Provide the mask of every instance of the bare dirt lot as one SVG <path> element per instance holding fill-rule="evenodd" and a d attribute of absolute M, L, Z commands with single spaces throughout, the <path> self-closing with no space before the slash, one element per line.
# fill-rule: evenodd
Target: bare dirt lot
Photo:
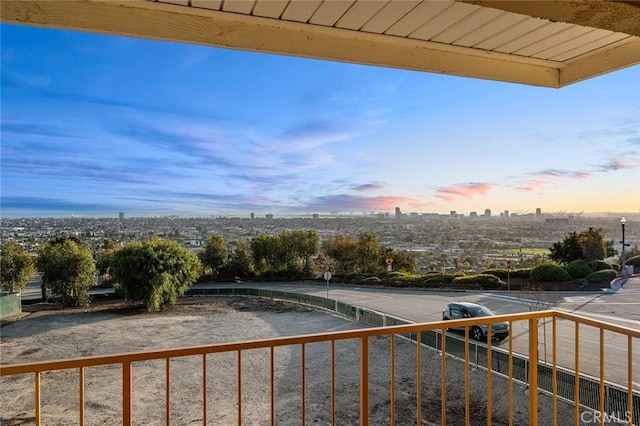
<path fill-rule="evenodd" d="M 281 336 L 356 329 L 366 326 L 329 313 L 290 303 L 254 297 L 229 297 L 188 297 L 156 314 L 130 307 L 118 301 L 102 302 L 89 309 L 55 310 L 49 305 L 34 305 L 30 313 L 4 321 L 0 330 L 1 365 L 29 362 L 225 343 Z M 239 401 L 241 406 L 242 424 L 261 425 L 271 424 L 270 354 L 268 350 L 256 349 L 241 353 L 241 402 L 238 398 L 238 353 L 207 355 L 207 424 L 238 425 Z M 304 421 L 302 417 L 302 347 L 275 348 L 275 420 L 277 424 L 331 424 L 331 343 L 312 343 L 304 347 Z M 203 424 L 202 397 L 203 370 L 201 356 L 172 359 L 170 366 L 170 422 L 174 425 Z M 85 424 L 121 425 L 121 371 L 117 365 L 85 369 Z M 335 420 L 338 425 L 359 425 L 359 343 L 356 339 L 335 342 L 336 395 Z M 135 424 L 165 424 L 165 361 L 135 363 L 133 371 L 133 420 Z M 42 418 L 45 425 L 79 424 L 78 371 L 44 373 L 42 380 Z M 391 424 L 390 377 L 390 338 L 376 338 L 369 341 L 369 423 L 377 425 Z M 397 337 L 395 341 L 394 385 L 395 425 L 416 424 L 417 411 L 416 402 L 416 344 Z M 33 376 L 1 377 L 0 392 L 2 403 L 1 425 L 34 424 Z M 441 423 L 441 358 L 437 352 L 422 347 L 420 382 L 422 424 Z M 464 365 L 453 359 L 446 359 L 446 425 L 464 424 Z M 472 425 L 487 424 L 486 371 L 471 368 L 470 416 Z M 492 425 L 507 425 L 509 401 L 506 381 L 495 376 L 492 381 Z M 514 388 L 514 425 L 528 424 L 526 389 L 516 384 Z M 539 425 L 551 424 L 551 405 L 549 399 L 540 394 Z M 575 424 L 572 407 L 559 403 L 558 424 Z"/>

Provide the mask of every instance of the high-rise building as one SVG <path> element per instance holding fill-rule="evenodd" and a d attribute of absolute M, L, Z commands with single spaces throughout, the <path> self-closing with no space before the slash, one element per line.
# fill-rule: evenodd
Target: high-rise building
<path fill-rule="evenodd" d="M 252 220 L 255 219 L 255 213 L 251 212 L 253 213 L 250 213 L 250 217 Z"/>
<path fill-rule="evenodd" d="M 477 212 L 475 211 L 471 211 L 473 212 L 470 212 L 469 216 L 471 217 L 469 218 L 477 218 Z"/>
<path fill-rule="evenodd" d="M 452 217 L 452 218 L 457 216 L 457 215 L 456 211 L 452 210 L 450 212 L 450 217 Z"/>
<path fill-rule="evenodd" d="M 318 220 L 319 218 L 319 214 L 315 213 L 312 216 L 313 220 Z"/>
<path fill-rule="evenodd" d="M 504 217 L 507 218 L 509 217 L 509 210 L 504 210 Z"/>
<path fill-rule="evenodd" d="M 491 216 L 491 210 L 489 209 L 485 209 L 484 216 L 488 218 L 492 217 Z"/>
<path fill-rule="evenodd" d="M 125 219 L 125 213 L 123 212 L 119 212 L 119 220 L 122 221 Z"/>
<path fill-rule="evenodd" d="M 401 211 L 399 207 L 395 207 L 395 215 L 396 219 L 401 217 Z"/>
<path fill-rule="evenodd" d="M 542 213 L 541 208 L 536 208 L 535 214 L 537 218 L 538 217 L 542 216 Z"/>
<path fill-rule="evenodd" d="M 266 214 L 266 217 L 265 215 L 266 220 L 273 220 L 274 217 L 273 214 Z"/>

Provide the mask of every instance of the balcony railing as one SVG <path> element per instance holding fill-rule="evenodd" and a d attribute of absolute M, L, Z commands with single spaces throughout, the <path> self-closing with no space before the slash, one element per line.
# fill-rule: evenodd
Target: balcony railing
<path fill-rule="evenodd" d="M 144 362 L 155 361 L 161 364 L 156 373 L 164 385 L 155 395 L 144 395 L 164 407 L 165 424 L 171 424 L 171 397 L 177 392 L 193 392 L 189 396 L 199 407 L 201 424 L 215 424 L 215 410 L 209 379 L 219 373 L 207 367 L 210 357 L 226 354 L 233 383 L 226 383 L 226 387 L 233 390 L 235 418 L 231 423 L 243 424 L 246 411 L 260 409 L 243 405 L 243 393 L 251 390 L 247 383 L 261 382 L 269 397 L 260 414 L 264 424 L 275 424 L 278 407 L 277 372 L 292 367 L 279 365 L 278 350 L 287 349 L 297 357 L 297 370 L 289 373 L 299 375 L 298 421 L 303 424 L 319 421 L 332 424 L 343 424 L 341 403 L 345 390 L 336 391 L 337 382 L 357 368 L 357 386 L 347 387 L 357 394 L 359 412 L 355 413 L 361 426 L 372 422 L 372 399 L 386 403 L 389 424 L 422 424 L 423 419 L 445 425 L 455 423 L 491 425 L 496 414 L 494 396 L 498 387 L 507 400 L 507 412 L 498 413 L 513 425 L 516 411 L 526 410 L 528 425 L 540 424 L 540 397 L 550 401 L 551 410 L 543 424 L 567 424 L 567 417 L 576 425 L 621 423 L 631 425 L 640 423 L 640 392 L 634 385 L 634 352 L 637 359 L 640 331 L 606 323 L 559 311 L 544 311 L 431 323 L 390 325 L 402 321 L 378 313 L 316 297 L 305 302 L 334 310 L 368 323 L 382 326 L 364 329 L 174 349 L 0 366 L 2 381 L 18 376 L 28 379 L 27 389 L 31 391 L 34 423 L 38 425 L 54 422 L 46 414 L 47 398 L 43 398 L 41 386 L 63 389 L 58 381 L 64 381 L 75 402 L 68 409 L 76 412 L 79 425 L 94 423 L 97 406 L 86 402 L 88 388 L 85 378 L 92 369 L 105 368 L 116 371 L 121 385 L 120 395 L 111 395 L 122 404 L 117 424 L 132 425 L 145 414 L 134 411 L 135 381 L 149 379 L 136 376 L 136 367 Z M 415 352 L 412 378 L 402 377 L 404 386 L 409 381 L 412 388 L 411 418 L 407 418 L 407 410 L 398 411 L 399 400 L 406 406 L 406 392 L 399 396 L 398 345 L 399 340 L 412 342 Z M 474 342 L 468 337 L 472 326 L 507 321 L 512 332 L 515 324 L 525 324 L 528 336 L 514 336 L 513 331 L 497 348 L 489 337 L 486 343 Z M 330 375 L 330 387 L 324 414 L 310 418 L 306 408 L 314 393 L 309 389 L 314 378 L 308 376 L 311 370 Z M 612 340 L 621 341 L 625 357 L 617 354 L 616 365 L 626 370 L 626 384 L 613 383 L 605 362 L 606 343 Z M 384 353 L 386 386 L 382 390 L 377 381 L 374 390 L 369 386 L 373 374 L 381 374 L 370 369 L 372 357 L 379 359 L 371 343 L 378 338 L 387 342 L 388 351 Z M 336 347 L 346 341 L 357 342 L 359 364 L 340 368 Z M 186 388 L 171 386 L 172 378 L 181 376 L 181 368 L 194 368 L 194 361 L 201 372 L 201 383 Z M 472 392 L 477 392 L 477 384 L 471 383 L 478 371 L 483 371 L 483 415 L 478 417 L 477 406 L 471 407 Z M 244 376 L 243 361 L 254 362 L 255 351 L 261 351 L 264 373 L 258 378 Z M 463 413 L 447 409 L 454 402 L 446 394 L 452 387 L 464 388 Z M 581 360 L 595 357 L 600 362 L 597 375 L 580 373 Z M 573 335 L 570 344 L 562 343 L 558 336 L 559 323 L 572 325 Z M 590 342 L 585 355 L 585 343 L 581 343 L 581 331 L 587 328 L 597 329 L 598 339 Z M 326 358 L 306 355 L 315 344 L 326 345 Z M 514 386 L 528 387 L 526 403 L 514 398 Z M 425 380 L 425 369 L 439 369 L 439 384 Z M 573 366 L 560 365 L 559 352 L 573 354 Z M 75 386 L 69 387 L 69 376 L 58 377 L 61 371 L 74 371 Z M 527 340 L 526 350 L 515 351 L 515 341 Z M 463 327 L 467 331 L 456 336 L 446 330 L 453 327 Z M 429 400 L 436 388 L 438 411 Z M 3 410 L 22 410 L 26 408 L 3 406 Z M 174 362 L 191 356 L 191 363 Z M 453 372 L 462 379 L 452 384 Z M 434 356 L 439 356 L 438 365 L 432 365 Z M 539 354 L 544 339 L 543 360 Z M 547 325 L 552 328 L 547 339 Z M 433 356 L 425 361 L 425 353 Z"/>

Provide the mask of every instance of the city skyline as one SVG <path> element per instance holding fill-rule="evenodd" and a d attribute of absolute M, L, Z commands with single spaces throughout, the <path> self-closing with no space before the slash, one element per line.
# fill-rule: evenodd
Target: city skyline
<path fill-rule="evenodd" d="M 1 217 L 67 216 L 170 215 L 203 216 L 287 215 L 388 212 L 447 213 L 493 212 L 532 213 L 539 207 L 543 212 L 640 213 L 640 65 L 558 89 L 552 89 L 401 70 L 228 50 L 207 47 L 2 24 Z"/>

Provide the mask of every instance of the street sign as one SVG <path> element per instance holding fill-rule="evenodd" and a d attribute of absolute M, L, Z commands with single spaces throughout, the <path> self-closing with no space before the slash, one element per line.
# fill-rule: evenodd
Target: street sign
<path fill-rule="evenodd" d="M 328 281 L 332 278 L 332 273 L 330 271 L 326 271 L 325 273 L 324 271 L 324 278 L 327 282 Z"/>
<path fill-rule="evenodd" d="M 506 265 L 508 270 L 509 269 L 511 268 L 511 261 L 507 261 Z"/>

